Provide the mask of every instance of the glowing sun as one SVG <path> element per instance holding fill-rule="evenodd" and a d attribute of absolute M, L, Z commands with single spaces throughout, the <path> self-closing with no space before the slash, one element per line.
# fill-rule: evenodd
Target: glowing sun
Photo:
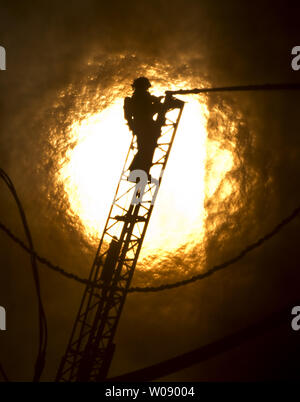
<path fill-rule="evenodd" d="M 190 241 L 201 241 L 204 235 L 204 224 L 205 216 L 204 201 L 207 196 L 211 197 L 227 172 L 233 167 L 233 155 L 228 151 L 220 148 L 216 141 L 207 140 L 206 122 L 208 115 L 208 111 L 205 105 L 199 102 L 196 97 L 186 96 L 180 98 L 186 102 L 170 156 L 159 191 L 145 239 L 142 251 L 142 257 L 161 250 L 171 251 Z M 88 117 L 80 122 L 74 122 L 71 128 L 71 135 L 76 143 L 75 147 L 69 150 L 65 158 L 61 163 L 58 179 L 63 185 L 69 199 L 70 207 L 69 213 L 78 218 L 84 226 L 86 234 L 92 241 L 100 237 L 110 208 L 132 136 L 125 123 L 123 115 L 123 99 L 118 99 L 111 106 L 97 114 Z M 208 156 L 208 149 L 213 156 L 209 183 L 205 185 L 205 168 Z"/>

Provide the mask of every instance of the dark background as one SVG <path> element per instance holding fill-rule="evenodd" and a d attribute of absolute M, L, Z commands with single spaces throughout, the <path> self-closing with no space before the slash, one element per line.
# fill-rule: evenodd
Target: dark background
<path fill-rule="evenodd" d="M 66 220 L 63 194 L 53 185 L 57 160 L 69 145 L 64 139 L 64 131 L 74 113 L 94 111 L 110 103 L 110 88 L 122 85 L 127 88 L 136 74 L 145 72 L 149 65 L 168 72 L 169 76 L 160 75 L 164 81 L 186 77 L 193 83 L 209 82 L 213 86 L 289 82 L 300 82 L 300 71 L 296 72 L 291 69 L 291 49 L 300 43 L 299 10 L 293 2 L 243 1 L 214 2 L 208 1 L 75 1 L 0 1 L 0 43 L 7 50 L 7 71 L 0 71 L 0 166 L 10 174 L 24 204 L 37 250 L 52 261 L 86 278 L 95 250 L 87 244 L 73 224 Z M 246 326 L 286 305 L 293 307 L 299 297 L 299 217 L 275 238 L 234 266 L 203 281 L 177 289 L 156 294 L 133 294 L 128 297 L 116 337 L 117 349 L 110 374 L 116 375 L 161 361 L 205 344 Z M 300 204 L 299 179 L 299 92 L 266 93 L 248 93 L 213 96 L 207 101 L 210 109 L 222 107 L 223 101 L 231 107 L 231 118 L 239 121 L 236 111 L 242 112 L 246 128 L 236 133 L 241 162 L 235 174 L 241 185 L 238 196 L 239 213 L 227 214 L 226 205 L 220 205 L 208 219 L 221 221 L 207 240 L 205 263 L 208 267 L 237 253 L 246 245 L 268 231 Z M 9 239 L 4 233 L 0 233 L 0 304 L 7 309 L 7 332 L 0 332 L 0 357 L 11 380 L 31 381 L 37 348 L 37 308 L 28 255 Z M 293 332 L 290 326 L 291 317 L 287 315 L 286 321 L 280 328 L 206 362 L 164 379 L 207 381 L 286 379 L 298 378 L 297 364 L 299 357 L 300 332 Z M 52 381 L 65 348 L 82 293 L 82 286 L 41 267 L 41 281 L 44 301 L 49 323 L 49 343 L 46 368 L 42 380 Z M 16 208 L 6 188 L 0 184 L 0 220 L 22 238 L 23 232 Z M 175 267 L 164 278 L 164 282 L 177 280 Z M 218 126 L 217 114 L 211 114 L 210 127 Z M 63 99 L 58 100 L 58 93 L 72 88 Z M 58 137 L 57 146 L 49 145 L 49 138 Z M 193 274 L 193 269 L 187 263 L 185 275 Z M 95 101 L 98 92 L 105 96 L 101 102 Z M 94 99 L 88 107 L 86 99 Z"/>

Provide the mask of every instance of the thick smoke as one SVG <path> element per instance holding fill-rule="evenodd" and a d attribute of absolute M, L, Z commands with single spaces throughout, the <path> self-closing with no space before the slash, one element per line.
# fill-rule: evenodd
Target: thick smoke
<path fill-rule="evenodd" d="M 78 222 L 67 216 L 68 200 L 56 183 L 57 164 L 72 144 L 68 129 L 73 120 L 79 120 L 106 107 L 117 97 L 128 93 L 132 79 L 152 70 L 152 81 L 167 87 L 186 80 L 187 86 L 252 84 L 256 83 L 300 81 L 300 74 L 291 70 L 291 48 L 297 44 L 296 10 L 265 1 L 246 3 L 231 1 L 218 5 L 209 1 L 117 1 L 110 3 L 91 1 L 11 2 L 1 5 L 0 39 L 7 52 L 7 71 L 1 71 L 1 104 L 0 164 L 12 177 L 25 208 L 37 251 L 52 261 L 86 278 L 95 251 L 78 229 Z M 224 148 L 234 150 L 235 164 L 226 179 L 234 187 L 231 196 L 220 202 L 221 186 L 212 199 L 206 201 L 207 217 L 207 237 L 204 244 L 196 244 L 186 253 L 184 249 L 175 256 L 167 256 L 159 276 L 154 280 L 151 272 L 137 272 L 136 284 L 172 282 L 205 269 L 234 255 L 246 245 L 265 233 L 299 204 L 299 131 L 297 123 L 299 100 L 297 93 L 250 93 L 217 95 L 205 97 L 210 113 L 208 124 L 209 138 L 218 140 Z M 204 344 L 251 323 L 296 297 L 299 265 L 299 254 L 296 244 L 299 222 L 295 222 L 269 243 L 238 264 L 201 282 L 179 289 L 157 294 L 129 295 L 116 337 L 117 349 L 110 375 L 117 374 L 160 361 Z M 1 275 L 0 304 L 7 308 L 7 331 L 0 334 L 1 359 L 11 379 L 31 380 L 37 345 L 37 309 L 28 256 L 1 233 Z M 67 343 L 83 290 L 80 285 L 40 267 L 44 303 L 49 323 L 49 346 L 44 380 L 52 380 Z M 284 375 L 269 356 L 275 353 L 291 353 L 284 339 L 289 335 L 284 332 L 258 343 L 261 356 L 259 362 L 253 358 L 255 345 L 175 375 L 173 379 L 245 379 Z M 23 234 L 17 211 L 5 187 L 1 184 L 1 220 L 22 238 Z M 248 368 L 242 364 L 243 359 L 249 359 Z M 232 358 L 236 362 L 229 368 Z"/>

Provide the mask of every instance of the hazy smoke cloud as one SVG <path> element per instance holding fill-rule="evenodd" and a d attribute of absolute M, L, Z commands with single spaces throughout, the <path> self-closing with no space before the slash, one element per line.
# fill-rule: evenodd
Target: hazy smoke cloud
<path fill-rule="evenodd" d="M 249 4 L 232 1 L 221 4 L 191 1 L 119 1 L 105 3 L 101 1 L 43 2 L 30 1 L 1 4 L 0 40 L 7 52 L 7 71 L 0 71 L 1 87 L 1 104 L 0 164 L 12 177 L 25 207 L 37 250 L 52 261 L 86 277 L 95 251 L 78 230 L 78 224 L 66 215 L 69 200 L 55 183 L 58 162 L 72 144 L 67 129 L 74 119 L 80 120 L 88 113 L 96 112 L 106 107 L 117 97 L 128 93 L 132 79 L 152 69 L 152 80 L 165 86 L 186 80 L 187 86 L 245 84 L 275 82 L 300 81 L 300 74 L 291 69 L 291 50 L 297 43 L 297 13 L 283 5 L 277 6 L 271 2 L 253 2 Z M 249 243 L 266 232 L 299 204 L 299 130 L 298 126 L 299 94 L 287 93 L 250 93 L 210 96 L 206 98 L 210 112 L 208 131 L 210 139 L 218 139 L 226 149 L 234 143 L 235 166 L 226 179 L 235 185 L 235 191 L 223 203 L 219 203 L 218 194 L 206 204 L 208 214 L 207 226 L 208 234 L 205 244 L 195 244 L 187 255 L 184 249 L 175 256 L 167 256 L 157 283 L 177 280 L 231 257 Z M 117 349 L 111 373 L 116 374 L 157 362 L 196 347 L 237 329 L 276 309 L 297 293 L 299 254 L 295 245 L 300 225 L 297 221 L 270 243 L 247 258 L 241 263 L 200 283 L 159 294 L 129 295 L 116 339 Z M 37 344 L 36 303 L 28 256 L 1 233 L 0 263 L 1 271 L 0 303 L 7 309 L 7 331 L 0 336 L 1 357 L 12 379 L 31 379 Z M 83 290 L 81 285 L 59 277 L 41 267 L 41 280 L 50 333 L 47 367 L 44 378 L 52 380 L 67 342 Z M 173 378 L 214 379 L 231 377 L 226 357 L 207 369 L 210 376 L 200 367 Z M 23 235 L 16 209 L 1 183 L 1 218 L 16 234 Z M 152 272 L 139 272 L 135 278 L 137 284 L 153 282 Z M 255 377 L 254 361 L 240 375 Z M 240 378 L 239 373 L 232 368 L 232 378 Z M 263 356 L 260 363 L 263 368 L 269 365 Z"/>

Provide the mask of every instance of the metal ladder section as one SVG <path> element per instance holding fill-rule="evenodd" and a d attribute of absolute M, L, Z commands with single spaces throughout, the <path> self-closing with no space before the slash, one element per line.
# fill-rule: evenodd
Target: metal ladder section
<path fill-rule="evenodd" d="M 109 214 L 92 267 L 89 278 L 92 284 L 86 286 L 82 300 L 65 354 L 62 359 L 55 381 L 102 381 L 106 378 L 115 348 L 113 341 L 117 326 L 131 281 L 146 232 L 159 186 L 165 169 L 183 109 L 184 103 L 182 102 L 179 107 L 168 111 L 165 107 L 157 117 L 157 121 L 161 126 L 161 134 L 158 139 L 152 166 L 150 170 L 151 181 L 143 181 L 141 176 L 139 183 L 133 183 L 128 180 L 130 173 L 129 166 L 136 149 L 136 142 L 132 140 Z M 169 94 L 164 99 L 165 104 L 171 99 Z"/>

